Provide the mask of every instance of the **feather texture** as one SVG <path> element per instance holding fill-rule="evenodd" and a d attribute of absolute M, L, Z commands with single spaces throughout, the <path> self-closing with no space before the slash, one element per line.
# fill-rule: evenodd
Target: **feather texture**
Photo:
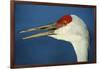
<path fill-rule="evenodd" d="M 58 30 L 53 31 L 55 32 L 53 33 L 57 35 L 47 35 L 49 36 L 56 39 L 61 40 L 67 41 L 71 43 L 72 44 L 74 49 L 77 56 L 77 61 L 80 62 L 87 62 L 88 61 L 87 57 L 88 59 L 88 53 L 89 39 L 89 33 L 86 25 L 83 20 L 79 17 L 75 15 L 71 15 L 72 19 L 72 22 L 62 27 L 57 29 Z"/>

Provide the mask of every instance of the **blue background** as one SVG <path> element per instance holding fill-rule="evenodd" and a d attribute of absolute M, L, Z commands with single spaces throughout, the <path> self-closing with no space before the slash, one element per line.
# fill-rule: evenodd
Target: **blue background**
<path fill-rule="evenodd" d="M 23 34 L 19 34 L 19 30 L 20 32 L 21 30 L 33 27 L 36 27 L 42 25 L 50 24 L 56 22 L 61 16 L 69 14 L 74 14 L 82 18 L 87 25 L 90 33 L 90 41 L 89 52 L 88 62 L 93 62 L 95 58 L 94 55 L 95 48 L 94 47 L 94 22 L 95 24 L 94 18 L 95 20 L 94 12 L 94 8 L 90 7 L 92 8 L 73 7 L 67 6 L 66 7 L 62 6 L 45 6 L 41 5 L 23 4 L 17 4 L 19 3 L 15 4 L 15 53 L 14 57 L 15 59 L 15 64 L 18 65 L 35 64 L 62 64 L 73 63 L 77 62 L 77 60 L 75 52 L 72 46 L 69 42 L 58 40 L 55 39 L 47 36 L 36 38 L 28 40 L 22 40 L 22 37 L 28 36 L 41 31 L 27 33 Z"/>

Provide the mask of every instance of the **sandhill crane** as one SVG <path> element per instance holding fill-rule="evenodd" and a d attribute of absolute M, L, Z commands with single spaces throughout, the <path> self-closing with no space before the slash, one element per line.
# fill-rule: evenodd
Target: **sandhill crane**
<path fill-rule="evenodd" d="M 75 51 L 77 58 L 77 62 L 87 62 L 88 60 L 88 53 L 89 39 L 89 33 L 86 25 L 82 19 L 76 15 L 65 15 L 63 16 L 56 22 L 54 24 L 42 26 L 34 28 L 32 28 L 25 30 L 24 30 L 19 33 L 31 32 L 29 31 L 44 30 L 48 30 L 50 31 L 46 32 L 30 35 L 32 36 L 25 37 L 22 39 L 28 39 L 36 37 L 45 36 L 47 35 L 48 36 L 58 40 L 63 40 L 71 43 Z"/>

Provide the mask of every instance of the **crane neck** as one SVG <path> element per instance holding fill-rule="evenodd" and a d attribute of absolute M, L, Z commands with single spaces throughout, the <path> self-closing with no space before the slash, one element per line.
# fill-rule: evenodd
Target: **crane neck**
<path fill-rule="evenodd" d="M 88 39 L 81 39 L 79 40 L 75 40 L 71 42 L 75 51 L 77 57 L 77 61 L 80 62 L 87 62 L 88 60 L 88 47 L 89 43 L 88 45 Z"/>

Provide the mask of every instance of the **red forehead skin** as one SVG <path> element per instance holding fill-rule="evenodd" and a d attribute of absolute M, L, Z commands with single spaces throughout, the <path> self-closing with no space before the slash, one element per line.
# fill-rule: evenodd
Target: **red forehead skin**
<path fill-rule="evenodd" d="M 72 21 L 72 17 L 69 15 L 65 15 L 59 19 L 56 24 L 57 29 L 58 28 L 68 24 Z"/>

